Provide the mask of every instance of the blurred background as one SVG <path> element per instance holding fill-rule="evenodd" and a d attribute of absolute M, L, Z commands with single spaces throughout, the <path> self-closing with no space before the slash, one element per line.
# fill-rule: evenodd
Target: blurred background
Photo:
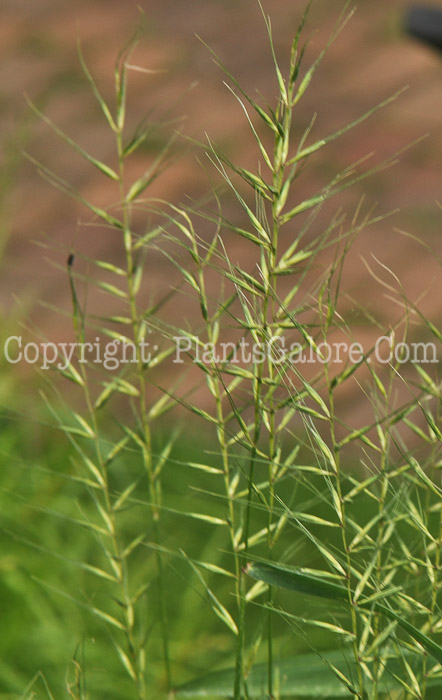
<path fill-rule="evenodd" d="M 187 136 L 204 140 L 206 132 L 239 163 L 257 166 L 256 150 L 240 107 L 223 83 L 224 77 L 197 35 L 210 45 L 251 95 L 257 90 L 270 100 L 276 96 L 275 78 L 263 20 L 255 0 L 193 0 L 187 3 L 156 0 L 145 2 L 38 0 L 2 0 L 0 30 L 0 129 L 3 160 L 2 197 L 2 242 L 6 247 L 0 283 L 0 299 L 4 311 L 31 315 L 45 336 L 55 341 L 65 334 L 63 327 L 54 328 L 54 314 L 39 305 L 39 301 L 55 301 L 69 309 L 68 277 L 47 260 L 64 265 L 70 248 L 88 255 L 107 254 L 118 242 L 81 224 L 90 218 L 86 209 L 50 186 L 21 154 L 26 150 L 98 205 L 111 205 L 114 195 L 106 178 L 85 163 L 30 111 L 26 99 L 31 99 L 72 138 L 102 161 L 114 163 L 114 139 L 91 92 L 78 60 L 77 41 L 105 99 L 113 105 L 113 70 L 117 54 L 139 22 L 139 6 L 145 14 L 145 31 L 131 62 L 153 73 L 130 72 L 128 121 L 135 126 L 146 114 L 160 126 L 134 161 L 133 169 L 142 168 L 156 156 L 175 127 Z M 295 126 L 301 135 L 314 113 L 318 113 L 311 138 L 323 136 L 349 122 L 405 85 L 410 88 L 388 107 L 322 151 L 299 183 L 299 197 L 314 194 L 334 173 L 374 151 L 368 166 L 383 160 L 427 133 L 427 138 L 403 153 L 397 164 L 354 188 L 343 199 L 351 214 L 363 192 L 368 206 L 376 205 L 379 214 L 397 209 L 401 211 L 363 234 L 353 250 L 348 290 L 357 287 L 360 275 L 367 277 L 360 255 L 368 259 L 372 252 L 397 274 L 413 300 L 421 298 L 424 312 L 440 312 L 442 301 L 438 259 L 428 254 L 427 243 L 441 256 L 441 213 L 435 201 L 441 198 L 441 150 L 442 62 L 438 53 L 403 35 L 403 15 L 409 4 L 404 0 L 359 0 L 354 15 L 330 50 L 299 107 Z M 182 147 L 182 156 L 153 186 L 150 194 L 175 202 L 204 195 L 210 179 L 203 155 Z M 305 1 L 267 0 L 264 5 L 272 20 L 277 54 L 283 67 Z M 342 1 L 315 0 L 305 36 L 310 36 L 307 62 L 322 49 L 343 7 Z M 380 288 L 364 287 L 367 307 L 383 304 Z M 152 285 L 164 283 L 160 270 L 153 271 Z M 403 229 L 418 239 L 406 237 L 397 231 Z"/>

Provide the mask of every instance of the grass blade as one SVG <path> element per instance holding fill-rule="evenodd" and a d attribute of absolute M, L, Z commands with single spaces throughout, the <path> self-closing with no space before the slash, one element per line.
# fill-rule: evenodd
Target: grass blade
<path fill-rule="evenodd" d="M 246 573 L 256 580 L 265 582 L 269 585 L 338 601 L 348 600 L 348 591 L 344 587 L 302 572 L 288 569 L 277 565 L 265 563 L 247 564 Z M 380 612 L 389 619 L 394 621 L 427 651 L 437 662 L 442 663 L 442 647 L 435 642 L 409 622 L 401 615 L 396 613 L 388 607 L 376 601 L 368 600 L 367 602 L 376 612 Z M 364 598 L 360 598 L 358 603 L 359 607 L 364 607 Z"/>

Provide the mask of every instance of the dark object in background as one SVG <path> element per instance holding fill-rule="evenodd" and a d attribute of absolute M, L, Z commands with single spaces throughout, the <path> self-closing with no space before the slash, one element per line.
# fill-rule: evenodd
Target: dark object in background
<path fill-rule="evenodd" d="M 411 6 L 405 16 L 405 29 L 408 34 L 426 43 L 432 47 L 442 51 L 442 9 L 428 6 Z"/>

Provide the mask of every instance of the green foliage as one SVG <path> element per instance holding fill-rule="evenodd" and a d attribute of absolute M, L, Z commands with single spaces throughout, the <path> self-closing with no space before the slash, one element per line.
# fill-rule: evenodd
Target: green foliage
<path fill-rule="evenodd" d="M 286 71 L 280 68 L 269 18 L 263 13 L 273 60 L 278 97 L 273 105 L 252 99 L 219 60 L 249 125 L 258 163 L 256 171 L 241 166 L 209 140 L 201 146 L 224 185 L 209 202 L 189 207 L 149 198 L 149 186 L 163 171 L 175 146 L 171 138 L 139 177 L 130 179 L 130 157 L 149 137 L 149 128 L 127 132 L 127 80 L 137 36 L 120 52 L 115 69 L 115 109 L 106 103 L 82 55 L 82 68 L 116 141 L 116 162 L 102 163 L 44 116 L 45 123 L 119 191 L 119 202 L 111 211 L 95 204 L 43 164 L 36 165 L 49 181 L 85 205 L 95 221 L 113 230 L 120 242 L 119 260 L 91 259 L 88 250 L 70 250 L 67 266 L 77 353 L 61 365 L 43 400 L 54 428 L 50 439 L 63 447 L 40 446 L 38 455 L 20 453 L 18 442 L 8 447 L 7 463 L 14 454 L 24 479 L 8 475 L 3 488 L 11 497 L 2 525 L 9 536 L 4 562 L 12 629 L 25 614 L 33 617 L 26 639 L 12 641 L 23 653 L 0 672 L 9 690 L 24 697 L 118 698 L 193 697 L 274 698 L 283 697 L 429 698 L 441 682 L 440 612 L 442 520 L 440 475 L 440 385 L 427 366 L 403 364 L 397 352 L 387 364 L 376 360 L 375 345 L 348 356 L 343 366 L 326 355 L 333 342 L 355 339 L 341 292 L 345 263 L 354 237 L 379 219 L 360 202 L 352 219 L 326 209 L 341 193 L 395 160 L 364 170 L 363 163 L 350 164 L 319 190 L 300 200 L 296 183 L 307 161 L 376 111 L 372 109 L 346 126 L 309 144 L 313 123 L 300 127 L 296 110 L 322 59 L 349 17 L 343 13 L 324 51 L 305 69 L 302 37 L 307 11 L 293 41 Z M 393 350 L 406 345 L 416 318 L 434 341 L 441 333 L 393 281 L 387 288 L 401 309 L 400 319 L 379 331 L 391 337 Z M 361 390 L 372 413 L 358 426 L 341 413 L 340 394 L 347 386 L 351 393 Z M 84 361 L 79 349 L 98 335 L 100 343 L 113 342 L 115 366 Z M 159 259 L 172 288 L 157 294 L 149 287 L 149 272 Z M 105 295 L 112 299 L 112 312 L 90 313 L 88 301 Z M 189 315 L 173 313 L 185 297 Z M 141 211 L 149 222 L 141 234 L 137 221 Z M 238 261 L 234 243 L 242 244 L 245 259 Z M 40 645 L 39 667 L 32 668 L 33 653 Z M 305 353 L 315 357 L 314 363 L 301 362 Z M 227 202 L 236 215 L 227 220 Z M 284 353 L 285 339 L 293 350 Z"/>

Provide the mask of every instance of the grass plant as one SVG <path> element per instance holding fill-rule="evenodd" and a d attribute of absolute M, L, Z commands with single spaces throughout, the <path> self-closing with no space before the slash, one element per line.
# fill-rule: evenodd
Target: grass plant
<path fill-rule="evenodd" d="M 349 217 L 336 205 L 342 192 L 394 162 L 398 155 L 369 169 L 363 161 L 349 165 L 308 197 L 299 199 L 298 183 L 309 160 L 399 95 L 393 96 L 336 132 L 316 138 L 313 121 L 301 130 L 296 110 L 326 53 L 350 17 L 345 9 L 320 56 L 305 68 L 304 13 L 293 41 L 286 69 L 279 62 L 269 17 L 262 11 L 278 91 L 274 104 L 252 98 L 214 54 L 248 124 L 256 151 L 256 170 L 243 167 L 209 140 L 200 146 L 223 185 L 205 202 L 186 205 L 149 198 L 149 187 L 162 172 L 174 147 L 172 139 L 134 182 L 129 178 L 131 157 L 150 136 L 148 125 L 127 133 L 127 83 L 137 36 L 120 52 L 115 69 L 115 110 L 105 101 L 83 56 L 82 67 L 115 140 L 115 163 L 100 162 L 45 117 L 45 122 L 115 188 L 117 202 L 107 209 L 92 202 L 40 162 L 35 164 L 49 181 L 87 206 L 95 225 L 116 233 L 121 243 L 119 259 L 91 259 L 86 246 L 68 251 L 66 272 L 71 290 L 73 331 L 78 350 L 43 391 L 48 412 L 69 445 L 69 463 L 35 471 L 59 486 L 46 503 L 33 499 L 28 508 L 43 529 L 14 536 L 55 563 L 34 585 L 48 612 L 43 623 L 60 633 L 56 618 L 61 615 L 71 643 L 72 661 L 62 689 L 53 669 L 40 671 L 20 697 L 121 698 L 290 698 L 353 697 L 361 700 L 433 698 L 442 685 L 442 655 L 440 602 L 442 537 L 440 391 L 436 363 L 403 361 L 411 340 L 424 337 L 436 345 L 442 340 L 440 330 L 424 316 L 391 271 L 383 283 L 400 312 L 385 328 L 361 307 L 363 321 L 392 342 L 390 362 L 377 358 L 375 342 L 336 361 L 327 349 L 358 340 L 344 292 L 345 266 L 355 237 L 382 218 L 360 201 Z M 94 351 L 110 342 L 116 366 L 83 361 L 79 347 Z M 342 399 L 347 390 L 363 402 L 362 421 L 350 420 Z M 172 287 L 153 291 L 148 279 L 153 265 L 161 265 Z M 112 312 L 89 311 L 91 299 L 111 299 Z M 182 306 L 191 310 L 184 319 L 173 311 Z M 234 242 L 241 241 L 243 256 L 238 261 Z"/>

